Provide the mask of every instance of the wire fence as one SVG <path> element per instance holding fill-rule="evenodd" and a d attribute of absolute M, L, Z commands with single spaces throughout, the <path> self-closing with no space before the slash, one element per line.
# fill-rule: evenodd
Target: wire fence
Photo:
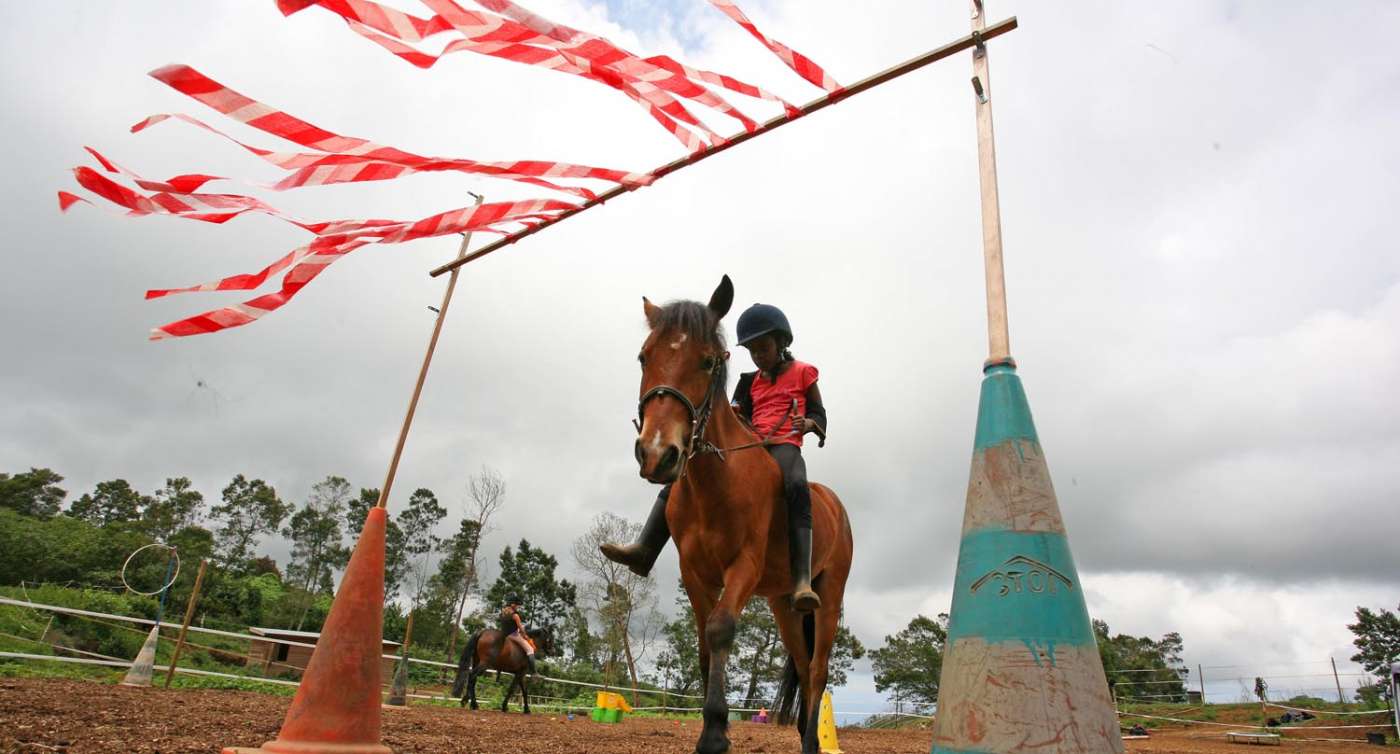
<path fill-rule="evenodd" d="M 1294 672 L 1320 665 L 1333 665 L 1331 660 L 1311 662 L 1198 666 L 1194 679 L 1187 668 L 1114 670 L 1108 674 L 1118 714 L 1126 721 L 1138 719 L 1234 730 L 1273 730 L 1264 720 L 1257 723 L 1224 723 L 1179 717 L 1213 704 L 1250 702 L 1281 711 L 1356 720 L 1356 725 L 1315 725 L 1291 730 L 1359 730 L 1390 726 L 1394 711 L 1322 709 L 1313 703 L 1331 695 L 1344 705 L 1357 702 L 1355 691 L 1348 696 L 1342 678 L 1354 688 L 1376 679 L 1363 671 L 1331 669 L 1326 672 Z M 632 696 L 636 711 L 693 714 L 701 712 L 700 695 L 667 688 L 617 686 L 535 674 L 529 679 L 538 691 L 531 695 L 535 707 L 575 711 L 591 709 L 591 691 L 610 691 Z M 833 713 L 844 723 L 863 722 L 878 727 L 933 721 L 937 704 L 896 699 L 881 705 L 844 705 Z M 49 625 L 37 639 L 0 631 L 0 636 L 71 656 L 25 652 L 0 652 L 0 658 L 70 663 L 94 666 L 129 667 L 132 661 L 47 641 Z M 54 616 L 65 616 L 144 636 L 150 627 L 158 623 L 154 620 L 0 597 L 0 603 Z M 208 637 L 314 649 L 316 643 L 289 638 L 193 626 L 188 631 Z M 294 687 L 299 681 L 178 666 L 174 672 Z M 225 663 L 252 658 L 231 648 L 187 639 L 185 645 L 191 652 L 208 654 Z M 771 698 L 730 699 L 732 713 L 760 714 L 774 707 Z M 1123 708 L 1166 703 L 1192 704 L 1196 707 L 1171 708 L 1172 714 L 1155 714 Z M 273 669 L 295 673 L 304 668 L 272 659 L 260 659 L 255 663 L 264 674 Z M 408 656 L 409 664 L 456 671 L 456 664 Z M 447 701 L 446 690 L 433 694 L 409 693 L 411 698 Z M 1255 696 L 1255 682 L 1263 678 L 1269 697 L 1262 701 Z M 547 692 L 574 688 L 573 696 L 559 696 Z M 161 622 L 162 630 L 177 631 L 179 626 Z M 383 654 L 382 659 L 400 661 L 399 655 Z M 1315 685 L 1329 678 L 1331 685 Z"/>

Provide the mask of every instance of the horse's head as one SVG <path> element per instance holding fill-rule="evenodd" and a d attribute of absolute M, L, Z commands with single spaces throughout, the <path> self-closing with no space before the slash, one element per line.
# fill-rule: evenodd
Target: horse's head
<path fill-rule="evenodd" d="M 552 656 L 556 655 L 556 645 L 553 627 L 546 625 L 538 628 L 530 634 L 531 638 L 535 641 L 538 654 L 542 656 Z"/>
<path fill-rule="evenodd" d="M 725 275 L 706 306 L 694 301 L 677 301 L 664 306 L 656 306 L 644 297 L 644 309 L 650 330 L 638 356 L 642 370 L 640 392 L 638 434 L 635 450 L 641 476 L 655 483 L 670 483 L 678 479 L 708 416 L 712 400 L 724 400 L 727 354 L 719 323 L 733 303 L 733 285 Z"/>

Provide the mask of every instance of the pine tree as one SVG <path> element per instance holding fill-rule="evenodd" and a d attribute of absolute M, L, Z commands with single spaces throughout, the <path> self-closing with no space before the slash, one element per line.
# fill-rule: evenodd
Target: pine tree
<path fill-rule="evenodd" d="M 904 629 L 893 635 L 886 636 L 884 646 L 870 652 L 874 673 L 876 692 L 892 690 L 902 699 L 932 704 L 937 700 L 943 655 L 947 636 L 947 614 L 940 614 L 935 620 L 919 614 Z"/>
<path fill-rule="evenodd" d="M 260 535 L 276 533 L 290 511 L 290 506 L 280 499 L 273 488 L 260 479 L 249 480 L 239 473 L 222 491 L 222 504 L 212 508 L 211 517 L 223 523 L 215 532 L 219 558 L 225 566 L 235 570 L 245 570 L 253 556 L 253 549 Z"/>
<path fill-rule="evenodd" d="M 164 487 L 149 500 L 141 516 L 143 529 L 158 542 L 167 542 L 178 532 L 199 522 L 204 503 L 202 493 L 192 488 L 192 483 L 187 477 L 167 478 Z"/>
<path fill-rule="evenodd" d="M 12 475 L 0 473 L 0 508 L 8 508 L 25 515 L 43 519 L 51 518 L 59 512 L 62 501 L 67 493 L 57 485 L 63 481 L 63 477 L 47 468 L 32 468 L 27 472 L 23 472 Z"/>
<path fill-rule="evenodd" d="M 133 489 L 127 481 L 122 478 L 98 483 L 92 493 L 85 494 L 73 503 L 69 512 L 72 516 L 100 526 L 137 521 L 142 511 L 151 501 Z"/>

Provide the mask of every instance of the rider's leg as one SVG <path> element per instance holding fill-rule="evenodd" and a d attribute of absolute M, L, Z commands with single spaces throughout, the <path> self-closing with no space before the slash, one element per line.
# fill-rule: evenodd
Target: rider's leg
<path fill-rule="evenodd" d="M 644 577 L 648 575 L 660 553 L 670 538 L 670 533 L 666 518 L 666 507 L 672 485 L 665 485 L 659 494 L 636 542 L 626 545 L 607 543 L 600 547 L 600 551 L 610 560 L 625 565 L 633 572 Z"/>
<path fill-rule="evenodd" d="M 535 655 L 535 651 L 527 639 L 521 636 L 519 632 L 510 634 L 509 639 L 513 642 L 525 653 L 529 671 L 532 675 L 537 673 Z"/>
<path fill-rule="evenodd" d="M 790 565 L 793 581 L 793 606 L 800 612 L 810 612 L 820 607 L 821 600 L 811 587 L 812 523 L 810 490 L 807 480 L 805 462 L 798 446 L 785 443 L 769 447 L 769 452 L 778 463 L 783 475 L 783 491 L 787 503 Z"/>

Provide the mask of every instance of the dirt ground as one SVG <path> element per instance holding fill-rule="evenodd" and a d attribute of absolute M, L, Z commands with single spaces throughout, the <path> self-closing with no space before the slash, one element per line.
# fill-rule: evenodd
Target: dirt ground
<path fill-rule="evenodd" d="M 9 679 L 0 681 L 0 751 L 12 754 L 39 754 L 43 752 L 148 754 L 217 753 L 223 745 L 255 746 L 276 736 L 290 698 L 241 691 L 136 689 L 88 681 Z M 420 706 L 383 714 L 383 742 L 399 754 L 469 753 L 510 751 L 514 754 L 691 754 L 699 731 L 699 722 L 634 717 L 613 725 L 594 723 L 580 715 L 572 722 L 557 714 L 537 712 L 530 716 L 432 706 Z M 840 730 L 839 743 L 845 754 L 926 754 L 932 742 L 928 730 Z M 1220 733 L 1198 729 L 1156 731 L 1148 741 L 1127 741 L 1127 751 L 1163 754 L 1234 753 L 1253 750 L 1226 742 Z M 751 723 L 733 723 L 729 732 L 735 754 L 772 754 L 798 751 L 795 730 Z M 1367 754 L 1357 742 L 1286 741 L 1278 750 L 1315 754 Z"/>

